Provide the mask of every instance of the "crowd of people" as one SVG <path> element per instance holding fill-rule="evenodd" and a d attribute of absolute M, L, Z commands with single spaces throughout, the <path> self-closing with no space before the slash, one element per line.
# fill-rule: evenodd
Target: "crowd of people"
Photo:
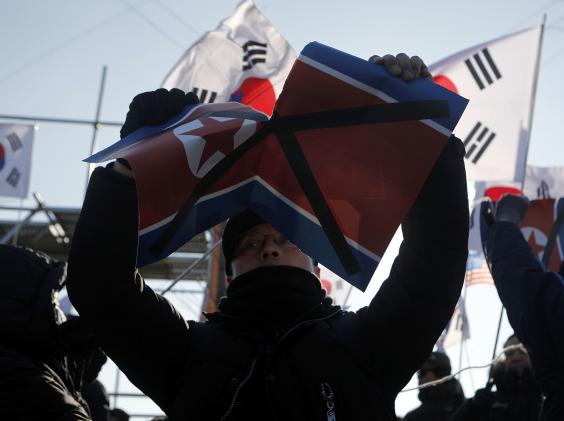
<path fill-rule="evenodd" d="M 0 246 L 0 333 L 0 419 L 77 420 L 127 420 L 129 415 L 119 409 L 110 410 L 107 395 L 97 376 L 108 355 L 142 392 L 152 399 L 171 420 L 395 420 L 395 399 L 416 372 L 419 378 L 421 406 L 408 413 L 403 420 L 564 420 L 564 375 L 562 328 L 564 313 L 562 274 L 546 272 L 532 254 L 517 226 L 527 206 L 525 199 L 510 195 L 483 209 L 489 228 L 484 233 L 486 253 L 499 294 L 515 333 L 504 345 L 511 346 L 504 359 L 491 367 L 490 382 L 467 399 L 456 378 L 431 386 L 427 385 L 452 374 L 448 356 L 432 349 L 454 311 L 464 280 L 468 250 L 468 200 L 462 141 L 451 136 L 402 224 L 403 240 L 389 276 L 369 305 L 353 313 L 334 305 L 320 284 L 318 264 L 257 214 L 247 210 L 227 220 L 221 240 L 228 286 L 216 313 L 206 314 L 206 322 L 186 321 L 167 300 L 147 286 L 137 270 L 138 208 L 135 179 L 127 162 L 119 160 L 94 170 L 74 234 L 67 267 L 41 253 L 13 246 Z M 160 89 L 134 97 L 121 133 L 123 137 L 143 126 L 162 124 L 198 98 L 180 91 Z M 374 65 L 383 65 L 394 75 L 407 80 L 430 76 L 421 58 L 402 55 L 371 58 Z M 58 305 L 57 294 L 66 284 L 68 294 L 80 317 L 64 315 Z"/>

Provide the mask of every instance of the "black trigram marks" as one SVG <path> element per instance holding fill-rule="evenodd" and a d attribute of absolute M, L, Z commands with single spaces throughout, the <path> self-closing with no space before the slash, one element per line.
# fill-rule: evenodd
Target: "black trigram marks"
<path fill-rule="evenodd" d="M 475 164 L 477 164 L 480 159 L 496 137 L 496 133 L 484 125 L 480 122 L 476 122 L 471 130 L 464 140 L 464 145 L 466 149 L 466 153 L 465 158 Z"/>
<path fill-rule="evenodd" d="M 13 132 L 6 136 L 11 148 L 14 152 L 22 148 L 23 144 L 21 140 L 18 135 L 14 132 Z"/>
<path fill-rule="evenodd" d="M 502 76 L 488 49 L 484 48 L 464 61 L 473 78 L 480 90 L 484 90 L 488 86 L 493 84 L 497 80 L 501 79 Z"/>
<path fill-rule="evenodd" d="M 198 96 L 200 103 L 213 103 L 215 100 L 217 96 L 217 92 L 213 91 L 209 91 L 206 89 L 201 89 L 195 86 L 192 90 L 193 94 L 194 93 Z"/>
<path fill-rule="evenodd" d="M 16 168 L 14 166 L 5 181 L 11 186 L 15 189 L 17 186 L 20 180 L 22 175 L 20 171 Z"/>
<path fill-rule="evenodd" d="M 267 48 L 267 44 L 254 41 L 248 41 L 242 46 L 243 52 L 243 60 L 242 70 L 245 71 L 251 69 L 255 64 L 260 63 L 266 63 Z"/>

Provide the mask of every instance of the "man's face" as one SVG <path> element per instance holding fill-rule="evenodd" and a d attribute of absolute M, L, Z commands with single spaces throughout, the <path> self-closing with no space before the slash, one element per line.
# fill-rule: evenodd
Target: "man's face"
<path fill-rule="evenodd" d="M 510 351 L 505 351 L 506 367 L 509 369 L 515 369 L 519 371 L 523 369 L 531 366 L 530 359 L 528 353 L 524 350 L 518 348 Z M 512 345 L 516 345 L 520 343 L 516 336 L 506 342 L 506 346 Z"/>
<path fill-rule="evenodd" d="M 260 224 L 248 230 L 241 238 L 236 246 L 231 266 L 233 278 L 260 267 L 269 266 L 291 266 L 303 269 L 313 273 L 317 275 L 317 269 L 314 265 L 312 259 L 303 252 L 269 224 Z"/>
<path fill-rule="evenodd" d="M 418 379 L 419 385 L 420 385 L 433 381 L 437 380 L 437 378 L 435 374 L 432 370 L 426 369 L 420 369 L 418 372 Z"/>

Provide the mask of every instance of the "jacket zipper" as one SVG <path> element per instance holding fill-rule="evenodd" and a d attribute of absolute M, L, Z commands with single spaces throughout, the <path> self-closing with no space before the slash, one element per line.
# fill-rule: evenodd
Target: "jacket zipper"
<path fill-rule="evenodd" d="M 242 387 L 250 378 L 253 373 L 256 364 L 257 358 L 255 358 L 252 363 L 248 374 L 243 380 L 237 387 L 233 396 L 232 401 L 227 411 L 219 421 L 224 421 L 232 411 L 236 402 L 239 393 Z M 322 321 L 331 318 L 342 311 L 339 309 L 328 315 L 321 318 L 315 319 L 306 320 L 299 323 L 290 329 L 278 340 L 277 344 L 279 344 L 290 334 L 296 330 L 303 325 L 309 323 L 313 322 Z M 336 419 L 334 418 L 328 418 L 328 420 L 333 421 Z"/>
<path fill-rule="evenodd" d="M 321 394 L 326 403 L 327 409 L 327 421 L 336 421 L 336 415 L 334 409 L 334 403 L 333 396 L 334 398 L 333 392 L 330 385 L 326 382 L 321 382 Z"/>
<path fill-rule="evenodd" d="M 257 358 L 255 358 L 252 363 L 249 371 L 246 377 L 240 382 L 235 391 L 233 396 L 232 401 L 227 411 L 220 420 L 220 421 L 224 421 L 226 419 L 233 409 L 237 399 L 240 391 L 243 386 L 250 378 L 254 371 L 255 366 L 256 364 Z"/>

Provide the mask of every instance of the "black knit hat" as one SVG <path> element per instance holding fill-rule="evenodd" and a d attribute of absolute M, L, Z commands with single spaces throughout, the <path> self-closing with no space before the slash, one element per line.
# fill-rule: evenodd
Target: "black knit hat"
<path fill-rule="evenodd" d="M 222 249 L 225 261 L 225 272 L 228 276 L 232 276 L 231 264 L 235 250 L 242 236 L 250 229 L 257 225 L 267 223 L 263 219 L 250 210 L 247 210 L 230 218 L 225 227 L 222 236 Z"/>
<path fill-rule="evenodd" d="M 450 361 L 449 357 L 445 354 L 441 352 L 432 352 L 431 354 L 419 370 L 420 372 L 429 371 L 433 372 L 437 377 L 444 377 L 451 374 L 451 368 Z"/>

